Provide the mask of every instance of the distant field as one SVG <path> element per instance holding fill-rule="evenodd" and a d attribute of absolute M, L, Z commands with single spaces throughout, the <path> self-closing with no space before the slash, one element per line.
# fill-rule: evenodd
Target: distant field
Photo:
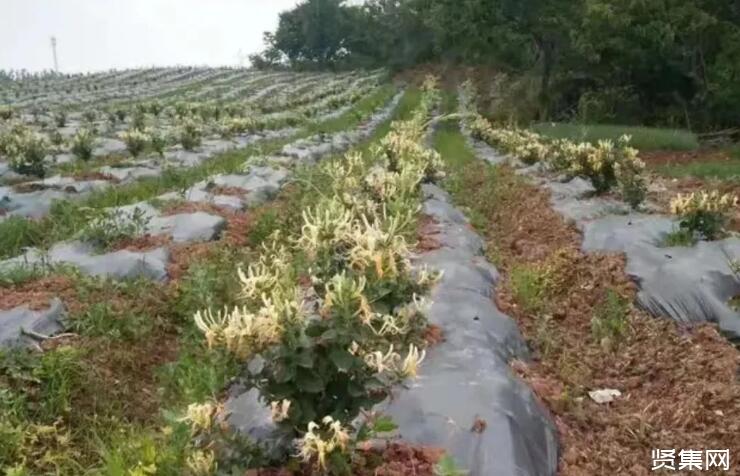
<path fill-rule="evenodd" d="M 562 123 L 539 123 L 530 128 L 538 133 L 553 138 L 565 138 L 575 140 L 593 142 L 606 139 L 615 140 L 625 134 L 632 136 L 632 145 L 641 150 L 691 150 L 699 147 L 699 143 L 696 135 L 688 131 L 683 130 L 613 125 L 589 125 Z"/>

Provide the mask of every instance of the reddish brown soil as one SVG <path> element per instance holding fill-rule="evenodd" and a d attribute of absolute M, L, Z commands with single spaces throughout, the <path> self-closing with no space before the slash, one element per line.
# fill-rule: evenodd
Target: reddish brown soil
<path fill-rule="evenodd" d="M 223 216 L 224 213 L 227 213 L 227 209 L 213 204 L 198 202 L 190 202 L 186 201 L 184 202 L 177 202 L 164 207 L 162 210 L 163 215 L 167 216 L 185 213 L 205 212 Z"/>
<path fill-rule="evenodd" d="M 640 158 L 650 167 L 663 165 L 684 164 L 695 162 L 712 162 L 733 160 L 724 149 L 712 148 L 703 148 L 698 150 L 686 151 L 644 151 L 640 152 Z"/>
<path fill-rule="evenodd" d="M 97 393 L 80 401 L 89 407 L 89 414 L 103 413 L 101 410 L 112 402 L 124 403 L 125 407 L 122 411 L 131 421 L 140 422 L 154 421 L 161 410 L 161 396 L 158 391 L 160 383 L 156 372 L 163 365 L 176 359 L 179 347 L 177 335 L 174 330 L 159 332 L 155 338 L 145 339 L 133 345 L 129 342 L 104 339 L 89 339 L 83 344 L 88 351 L 90 369 L 94 371 Z"/>
<path fill-rule="evenodd" d="M 390 443 L 383 449 L 361 450 L 356 453 L 352 466 L 352 475 L 357 476 L 435 476 L 434 467 L 443 455 L 443 451 L 437 449 L 418 447 L 396 442 Z M 324 473 L 307 466 L 295 471 L 284 468 L 277 468 L 250 470 L 244 476 L 317 476 Z"/>
<path fill-rule="evenodd" d="M 156 236 L 147 234 L 142 236 L 131 238 L 125 238 L 116 243 L 111 247 L 111 251 L 116 251 L 125 250 L 139 252 L 147 251 L 164 246 L 171 242 L 171 238 L 165 235 L 158 235 Z"/>
<path fill-rule="evenodd" d="M 208 189 L 208 192 L 214 195 L 225 195 L 230 196 L 243 197 L 249 191 L 238 187 L 215 186 Z"/>
<path fill-rule="evenodd" d="M 440 248 L 440 245 L 435 236 L 438 232 L 436 226 L 436 221 L 430 216 L 426 215 L 422 215 L 418 221 L 416 233 L 417 241 L 416 249 L 421 252 L 434 250 Z"/>
<path fill-rule="evenodd" d="M 180 244 L 170 247 L 170 259 L 167 268 L 168 275 L 173 286 L 176 287 L 178 282 L 188 271 L 192 263 L 204 260 L 214 251 L 213 243 L 196 243 L 194 244 Z"/>
<path fill-rule="evenodd" d="M 61 297 L 74 292 L 74 282 L 69 278 L 65 276 L 48 276 L 16 286 L 4 287 L 0 287 L 0 310 L 6 310 L 21 306 L 26 305 L 33 310 L 40 310 L 48 308 L 51 300 L 55 297 Z"/>
<path fill-rule="evenodd" d="M 732 455 L 740 455 L 740 384 L 738 380 L 739 352 L 710 325 L 684 328 L 669 320 L 653 318 L 634 308 L 630 308 L 626 335 L 613 342 L 597 342 L 591 332 L 591 320 L 609 289 L 633 302 L 636 288 L 626 276 L 623 256 L 614 255 L 584 254 L 580 251 L 581 235 L 550 208 L 547 193 L 525 183 L 506 168 L 499 175 L 497 204 L 489 216 L 488 238 L 499 250 L 500 266 L 505 276 L 512 266 L 526 264 L 540 270 L 548 270 L 548 288 L 545 310 L 535 314 L 527 312 L 516 298 L 509 280 L 505 279 L 497 291 L 497 302 L 502 310 L 513 317 L 536 352 L 536 358 L 530 364 L 514 363 L 513 367 L 532 387 L 553 413 L 560 433 L 562 452 L 559 474 L 585 476 L 608 474 L 650 475 L 652 448 L 729 449 Z M 605 388 L 619 389 L 623 395 L 610 404 L 599 405 L 588 398 L 587 391 Z"/>
<path fill-rule="evenodd" d="M 426 329 L 424 333 L 424 339 L 428 346 L 433 346 L 445 341 L 444 332 L 441 327 L 440 327 L 431 323 Z"/>
<path fill-rule="evenodd" d="M 110 174 L 106 174 L 98 171 L 94 171 L 89 171 L 78 172 L 73 175 L 73 179 L 81 181 L 104 180 L 114 183 L 118 183 L 120 180 Z"/>

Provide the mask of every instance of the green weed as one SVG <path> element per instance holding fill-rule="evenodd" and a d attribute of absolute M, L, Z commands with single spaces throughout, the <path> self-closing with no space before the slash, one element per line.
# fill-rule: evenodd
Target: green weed
<path fill-rule="evenodd" d="M 706 161 L 664 165 L 657 167 L 656 171 L 662 175 L 673 178 L 694 177 L 704 179 L 735 180 L 740 179 L 740 158 L 733 158 L 729 160 Z"/>
<path fill-rule="evenodd" d="M 684 228 L 680 228 L 672 231 L 665 235 L 661 244 L 663 247 L 689 247 L 694 245 L 697 241 L 695 234 L 691 231 Z"/>
<path fill-rule="evenodd" d="M 118 313 L 107 303 L 94 303 L 83 314 L 76 316 L 71 325 L 73 331 L 85 336 L 104 337 L 115 340 L 135 341 L 149 334 L 154 329 L 154 323 L 151 317 L 132 313 Z"/>
<path fill-rule="evenodd" d="M 595 143 L 600 140 L 610 140 L 615 142 L 623 135 L 628 135 L 632 137 L 630 145 L 640 150 L 646 151 L 653 150 L 693 150 L 699 148 L 699 142 L 697 136 L 689 131 L 674 129 L 668 129 L 630 126 L 598 124 L 545 123 L 544 123 L 532 125 L 531 130 L 548 137 L 559 139 L 563 138 L 578 141 L 590 142 Z"/>
<path fill-rule="evenodd" d="M 613 345 L 618 344 L 621 339 L 626 335 L 628 328 L 628 323 L 627 319 L 629 311 L 629 305 L 627 300 L 623 298 L 613 290 L 608 290 L 605 298 L 595 309 L 595 313 L 592 319 L 591 324 L 592 334 L 595 340 L 606 344 Z"/>
<path fill-rule="evenodd" d="M 541 270 L 531 266 L 525 265 L 519 265 L 512 268 L 510 275 L 510 282 L 513 294 L 516 300 L 523 308 L 527 312 L 531 314 L 536 314 L 542 312 L 546 305 L 547 292 L 546 279 L 546 274 Z"/>
<path fill-rule="evenodd" d="M 261 214 L 252 226 L 250 230 L 249 237 L 250 244 L 255 247 L 260 245 L 272 235 L 276 230 L 280 229 L 281 222 L 276 210 L 267 210 L 266 212 Z"/>
<path fill-rule="evenodd" d="M 84 350 L 67 346 L 63 346 L 52 351 L 44 353 L 40 359 L 39 365 L 33 370 L 33 376 L 38 380 L 40 388 L 40 402 L 39 413 L 43 421 L 52 422 L 61 416 L 70 413 L 72 409 L 72 400 L 75 390 L 79 388 L 83 375 L 82 359 L 84 355 Z"/>

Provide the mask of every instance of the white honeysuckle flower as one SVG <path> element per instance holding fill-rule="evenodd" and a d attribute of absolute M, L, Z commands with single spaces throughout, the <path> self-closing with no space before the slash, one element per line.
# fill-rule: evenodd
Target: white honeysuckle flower
<path fill-rule="evenodd" d="M 351 344 L 349 349 L 348 350 L 349 353 L 354 356 L 358 355 L 359 351 L 360 353 L 360 348 L 358 343 L 355 341 L 354 340 Z"/>
<path fill-rule="evenodd" d="M 291 400 L 284 399 L 281 401 L 275 401 L 271 402 L 271 414 L 273 422 L 280 422 L 286 420 L 288 417 L 291 404 Z"/>
<path fill-rule="evenodd" d="M 197 311 L 194 316 L 194 320 L 197 328 L 204 333 L 209 348 L 213 348 L 219 341 L 223 334 L 228 315 L 219 311 L 214 315 L 210 309 L 200 311 Z"/>
<path fill-rule="evenodd" d="M 388 351 L 385 354 L 381 351 L 370 352 L 364 355 L 364 359 L 367 365 L 378 373 L 382 373 L 387 370 L 391 370 L 395 368 L 395 364 L 400 358 L 399 354 L 394 352 L 394 346 L 391 344 Z"/>
<path fill-rule="evenodd" d="M 672 213 L 678 216 L 686 216 L 694 213 L 707 212 L 723 214 L 728 212 L 732 209 L 737 207 L 738 203 L 738 198 L 731 194 L 721 194 L 718 190 L 710 192 L 705 191 L 692 193 L 687 195 L 679 194 L 671 200 L 670 207 Z"/>
<path fill-rule="evenodd" d="M 207 476 L 213 474 L 216 468 L 215 452 L 208 450 L 196 450 L 187 457 L 186 465 L 193 476 Z"/>
<path fill-rule="evenodd" d="M 202 431 L 207 433 L 212 428 L 213 422 L 213 418 L 217 410 L 217 406 L 211 403 L 197 404 L 199 403 L 193 403 L 188 406 L 185 416 L 178 420 L 182 422 L 186 422 L 190 425 L 192 433 L 195 434 Z"/>
<path fill-rule="evenodd" d="M 426 356 L 426 351 L 422 350 L 420 353 L 418 348 L 412 344 L 409 348 L 409 351 L 400 368 L 400 373 L 407 378 L 416 378 L 419 366 L 422 363 Z"/>

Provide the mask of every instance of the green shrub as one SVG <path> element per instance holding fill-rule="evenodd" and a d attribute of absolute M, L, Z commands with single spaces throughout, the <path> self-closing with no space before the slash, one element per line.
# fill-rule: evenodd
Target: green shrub
<path fill-rule="evenodd" d="M 82 116 L 83 120 L 89 124 L 90 124 L 94 123 L 97 118 L 97 112 L 92 109 L 88 109 L 83 112 Z"/>
<path fill-rule="evenodd" d="M 424 294 L 436 276 L 424 272 L 412 273 L 409 260 L 410 253 L 404 237 L 413 230 L 415 212 L 421 201 L 421 184 L 439 162 L 439 156 L 425 148 L 422 142 L 429 115 L 436 105 L 433 81 L 427 81 L 424 95 L 411 120 L 395 124 L 387 137 L 372 154 L 377 167 L 371 169 L 359 152 L 325 164 L 317 176 L 326 178 L 326 196 L 319 197 L 303 210 L 302 221 L 286 235 L 275 233 L 262 245 L 260 256 L 251 260 L 248 269 L 237 272 L 240 306 L 204 310 L 197 312 L 194 319 L 210 348 L 227 350 L 243 363 L 260 354 L 263 365 L 253 369 L 247 380 L 271 406 L 273 420 L 288 437 L 298 438 L 299 455 L 304 462 L 315 465 L 320 472 L 345 471 L 353 443 L 352 434 L 362 434 L 351 426 L 362 409 L 369 409 L 388 396 L 391 386 L 415 375 L 424 356 L 422 335 L 427 324 L 416 296 Z M 200 461 L 211 462 L 215 406 L 208 402 L 190 405 L 186 419 L 199 439 L 197 454 Z M 318 304 L 309 311 L 306 296 Z"/>
<path fill-rule="evenodd" d="M 147 132 L 150 138 L 150 146 L 153 152 L 157 154 L 161 157 L 163 157 L 168 142 L 165 136 L 159 132 L 153 129 L 149 129 Z"/>
<path fill-rule="evenodd" d="M 135 129 L 142 130 L 146 127 L 146 116 L 144 112 L 140 110 L 136 110 L 131 118 L 131 128 Z"/>
<path fill-rule="evenodd" d="M 535 314 L 540 312 L 545 308 L 547 287 L 546 272 L 530 266 L 522 265 L 513 268 L 510 274 L 510 280 L 513 294 L 517 302 L 529 313 Z"/>
<path fill-rule="evenodd" d="M 202 124 L 192 117 L 188 117 L 180 122 L 177 131 L 177 136 L 179 141 L 185 150 L 193 150 L 201 145 L 203 133 Z"/>
<path fill-rule="evenodd" d="M 13 109 L 9 106 L 0 106 L 0 120 L 7 121 L 11 119 L 13 117 L 14 113 Z"/>
<path fill-rule="evenodd" d="M 5 154 L 9 157 L 9 165 L 12 170 L 20 174 L 31 175 L 43 178 L 45 174 L 46 170 L 44 159 L 49 152 L 49 144 L 46 137 L 27 128 L 16 128 L 7 135 L 3 136 L 0 147 Z"/>
<path fill-rule="evenodd" d="M 83 128 L 77 131 L 71 138 L 71 151 L 79 160 L 87 161 L 91 159 L 92 157 L 96 139 L 94 132 L 91 129 Z"/>
<path fill-rule="evenodd" d="M 737 207 L 738 198 L 729 194 L 720 194 L 717 190 L 710 192 L 696 192 L 688 195 L 678 194 L 671 202 L 671 212 L 680 218 L 680 228 L 692 234 L 697 234 L 709 240 L 717 239 L 723 232 L 730 213 Z"/>
<path fill-rule="evenodd" d="M 154 117 L 158 117 L 161 113 L 163 111 L 164 107 L 161 102 L 156 101 L 154 101 L 149 104 L 148 112 L 152 114 Z"/>
<path fill-rule="evenodd" d="M 133 128 L 131 129 L 120 133 L 119 137 L 125 144 L 127 149 L 132 156 L 137 158 L 148 147 L 151 141 L 151 136 L 139 129 Z"/>
<path fill-rule="evenodd" d="M 58 110 L 54 112 L 53 117 L 56 126 L 60 128 L 65 127 L 65 126 L 67 122 L 67 115 L 65 111 L 63 110 Z"/>
<path fill-rule="evenodd" d="M 120 209 L 106 210 L 89 210 L 90 215 L 87 220 L 87 224 L 79 233 L 79 237 L 84 240 L 92 243 L 102 249 L 107 249 L 124 239 L 140 236 L 146 232 L 149 221 L 149 218 L 145 211 L 137 207 L 130 212 L 126 212 Z"/>

